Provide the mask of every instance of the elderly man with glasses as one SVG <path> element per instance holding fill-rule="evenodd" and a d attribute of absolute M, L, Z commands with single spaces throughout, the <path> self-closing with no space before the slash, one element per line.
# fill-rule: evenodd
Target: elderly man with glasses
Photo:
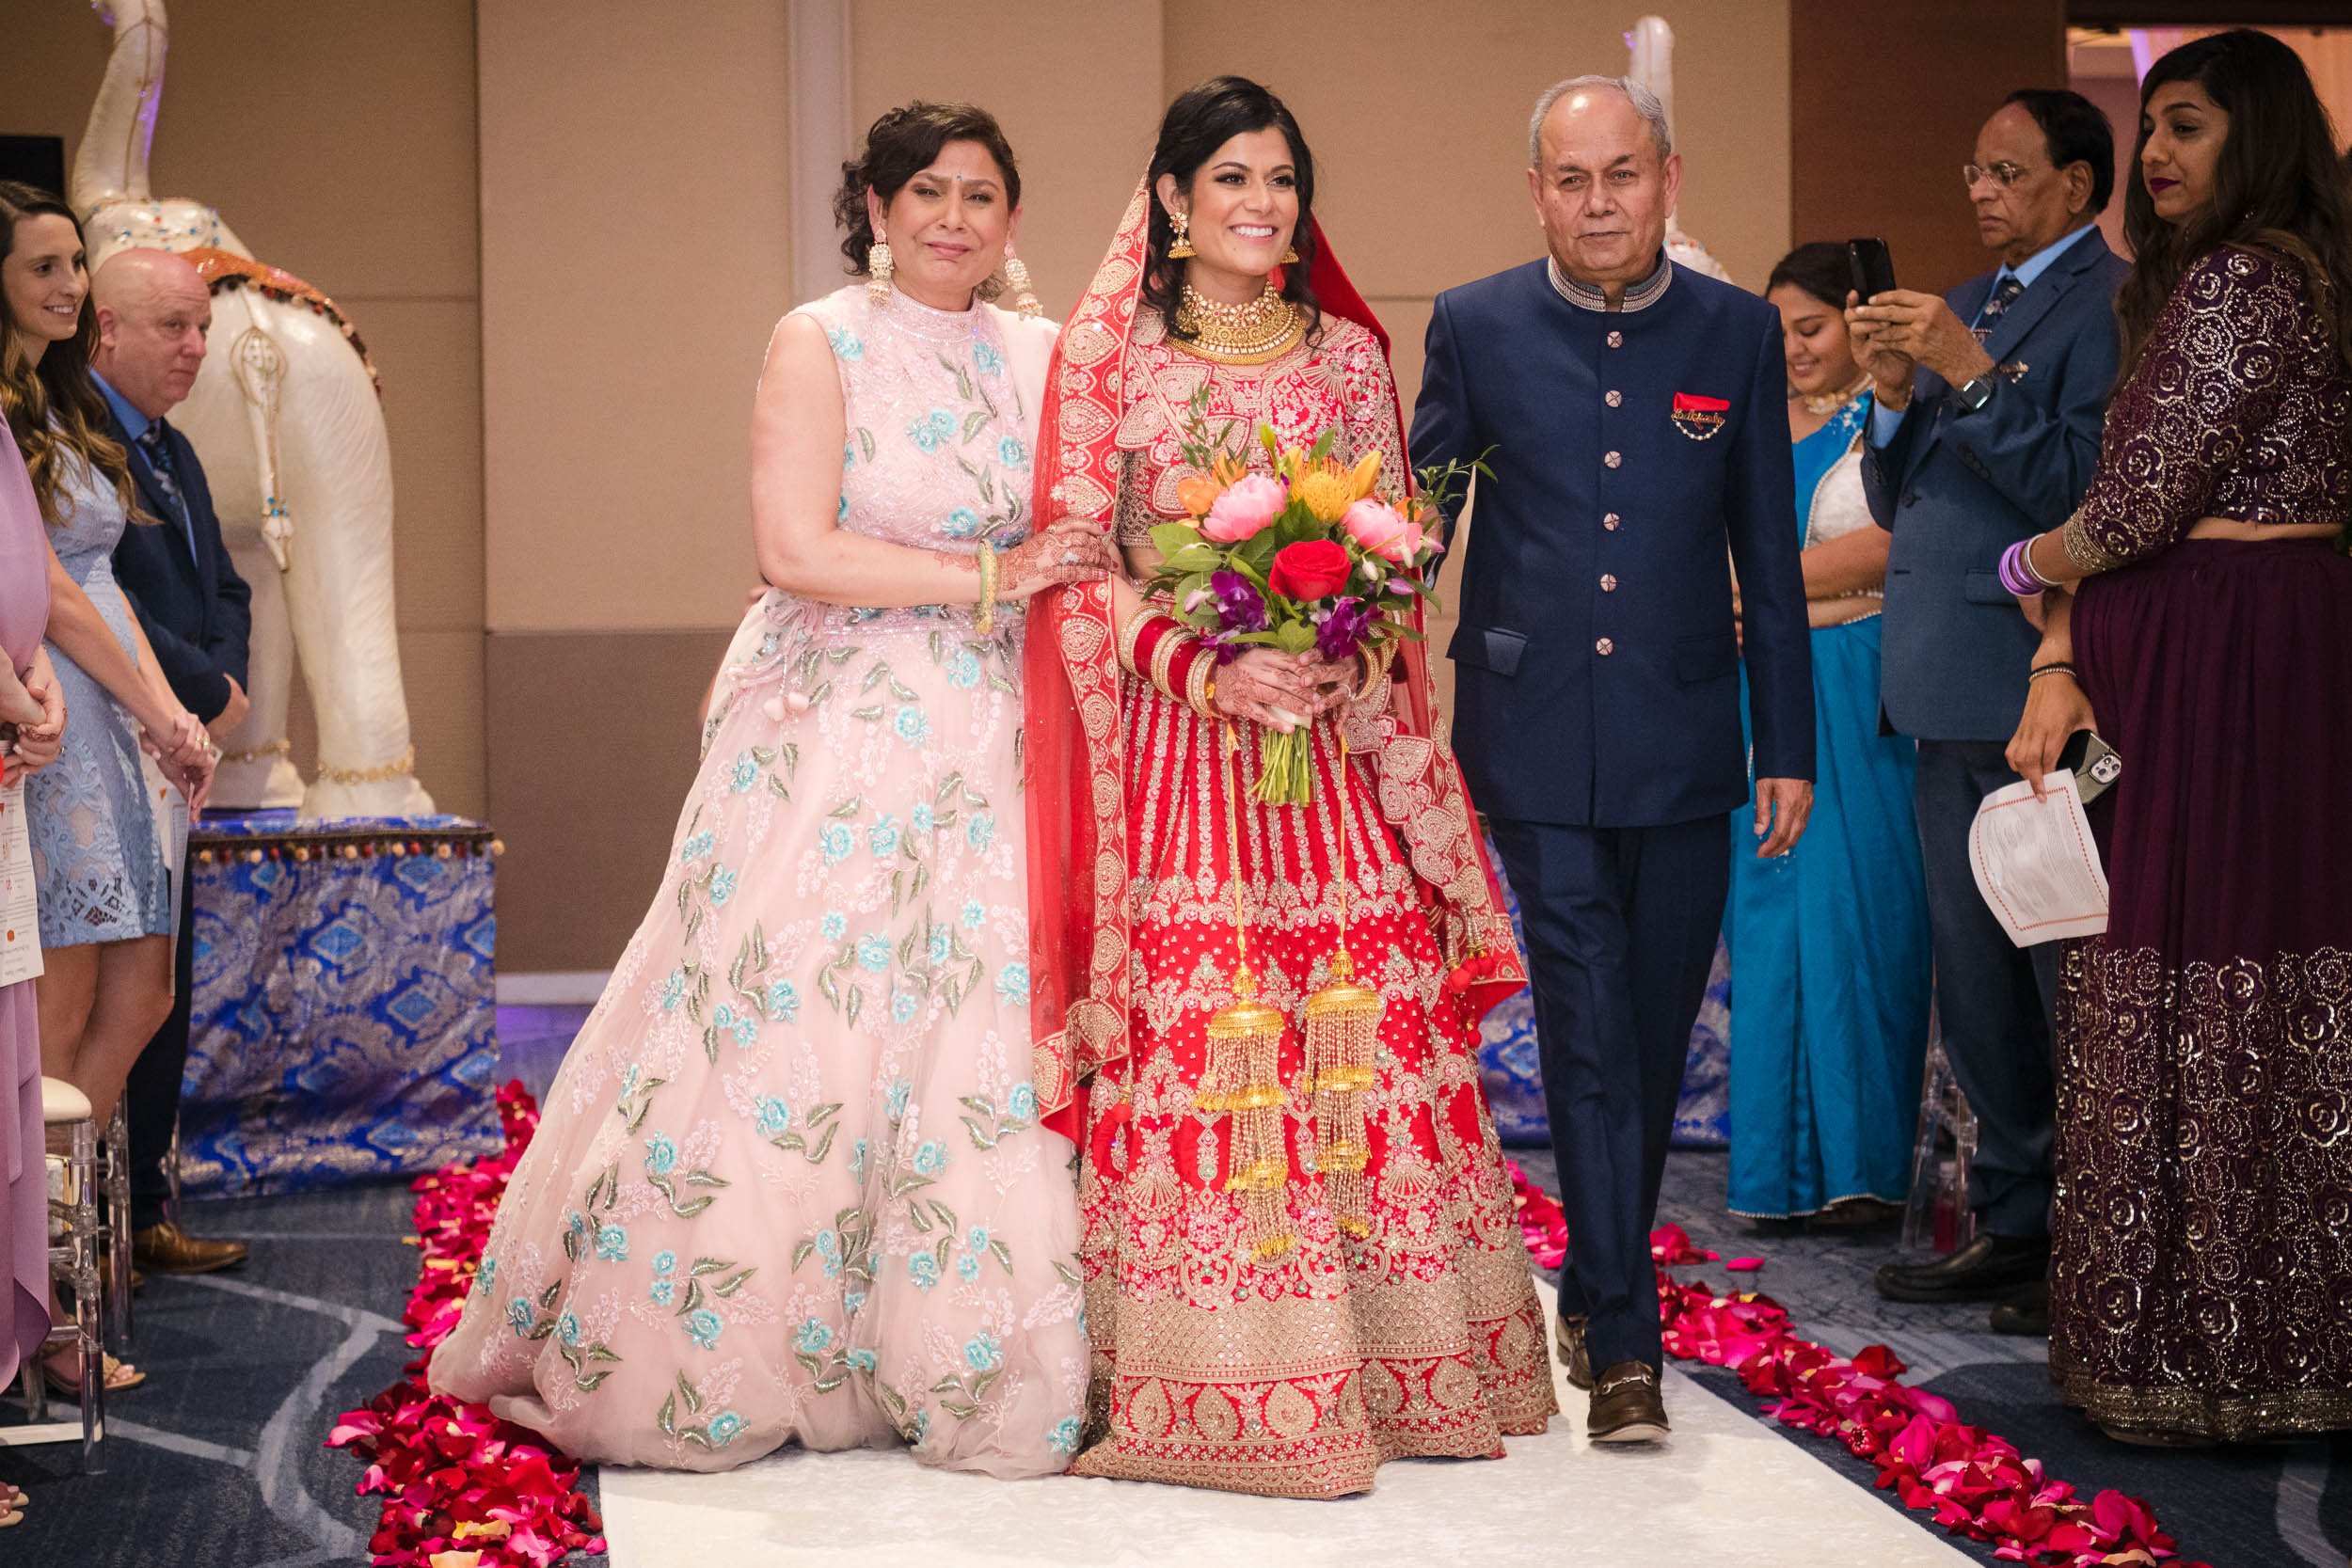
<path fill-rule="evenodd" d="M 2054 1102 L 2052 1020 L 2058 987 L 2056 946 L 2013 947 L 1979 894 L 1968 863 L 1967 832 L 1982 797 L 2017 780 L 2003 752 L 2022 713 L 2038 638 L 1995 573 L 2006 546 L 2062 523 L 2082 499 L 2097 460 L 2105 408 L 2120 356 L 2111 299 L 2129 267 L 2106 246 L 2094 220 L 2114 192 L 2113 132 L 2099 108 L 2068 90 L 2016 91 L 1983 126 L 1963 176 L 1982 242 L 2001 264 L 1941 296 L 1896 289 L 1848 309 L 1854 347 L 1877 391 L 1862 471 L 1872 514 L 1893 535 L 1885 583 L 1882 681 L 1884 723 L 1918 740 L 1915 800 L 1926 874 L 1944 1049 L 1979 1120 L 1969 1195 L 1978 1234 L 1959 1252 L 1925 1264 L 1888 1264 L 1876 1276 L 1883 1296 L 1909 1302 L 1998 1300 L 1993 1326 L 2018 1334 L 2045 1331 Z"/>

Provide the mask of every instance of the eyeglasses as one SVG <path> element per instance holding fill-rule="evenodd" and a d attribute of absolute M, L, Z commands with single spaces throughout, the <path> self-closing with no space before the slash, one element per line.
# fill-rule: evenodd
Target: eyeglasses
<path fill-rule="evenodd" d="M 2006 162 L 2000 162 L 1987 167 L 1971 163 L 1963 166 L 1963 187 L 1972 190 L 1980 181 L 1990 178 L 2004 189 L 2012 187 L 2027 174 L 2035 171 Z"/>

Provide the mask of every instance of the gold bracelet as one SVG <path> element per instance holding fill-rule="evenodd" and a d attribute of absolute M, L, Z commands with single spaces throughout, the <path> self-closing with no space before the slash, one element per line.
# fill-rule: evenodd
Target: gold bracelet
<path fill-rule="evenodd" d="M 993 632 L 997 588 L 997 565 L 994 548 L 987 540 L 978 543 L 977 553 L 980 580 L 980 593 L 976 618 L 976 631 L 985 637 Z"/>
<path fill-rule="evenodd" d="M 1393 642 L 1383 642 L 1365 651 L 1367 669 L 1363 684 L 1354 695 L 1354 701 L 1360 702 L 1372 697 L 1389 679 L 1396 650 Z"/>
<path fill-rule="evenodd" d="M 1130 675 L 1142 675 L 1136 659 L 1136 646 L 1147 620 L 1157 611 L 1149 601 L 1140 606 L 1120 629 L 1117 641 L 1117 653 L 1120 665 Z"/>
<path fill-rule="evenodd" d="M 1155 644 L 1147 678 L 1153 689 L 1170 699 L 1180 699 L 1180 694 L 1170 689 L 1168 678 L 1170 668 L 1178 652 L 1184 647 L 1188 640 L 1185 634 L 1172 630 L 1164 634 Z"/>
<path fill-rule="evenodd" d="M 1184 700 L 1190 708 L 1203 718 L 1214 718 L 1216 657 L 1205 650 L 1195 662 L 1188 674 Z"/>

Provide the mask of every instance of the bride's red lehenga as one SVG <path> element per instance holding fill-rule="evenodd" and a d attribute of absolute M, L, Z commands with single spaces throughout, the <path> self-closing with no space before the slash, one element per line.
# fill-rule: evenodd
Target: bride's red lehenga
<path fill-rule="evenodd" d="M 1258 773 L 1257 736 L 1244 725 L 1230 754 L 1218 723 L 1120 668 L 1107 592 L 1095 584 L 1041 599 L 1029 647 L 1027 736 L 1038 1092 L 1081 1148 L 1082 1265 L 1095 1373 L 1078 1473 L 1305 1497 L 1365 1491 L 1385 1459 L 1498 1456 L 1505 1434 L 1540 1433 L 1556 1410 L 1541 1313 L 1477 1066 L 1477 1019 L 1524 978 L 1455 764 L 1436 721 L 1419 644 L 1406 644 L 1390 680 L 1313 728 L 1313 803 L 1262 806 L 1246 794 Z M 1325 250 L 1312 266 L 1324 317 L 1305 341 L 1263 364 L 1213 363 L 1170 341 L 1156 311 L 1136 309 L 1148 211 L 1139 190 L 1089 293 L 1067 325 L 1051 373 L 1037 470 L 1041 509 L 1102 520 L 1126 542 L 1178 515 L 1179 431 L 1196 388 L 1209 387 L 1208 419 L 1305 445 L 1329 428 L 1343 461 L 1377 449 L 1390 483 L 1405 476 L 1395 390 L 1377 325 Z M 1298 1022 L 1341 943 L 1339 867 L 1346 867 L 1346 945 L 1382 1006 L 1368 1089 L 1355 1096 L 1318 1092 Z M 1236 876 L 1262 998 L 1284 1014 L 1273 1109 L 1249 1130 L 1216 1091 L 1239 1085 L 1211 1060 L 1210 1018 L 1234 1000 Z M 1231 1189 L 1236 1134 L 1277 1128 L 1284 1175 L 1271 1199 Z"/>

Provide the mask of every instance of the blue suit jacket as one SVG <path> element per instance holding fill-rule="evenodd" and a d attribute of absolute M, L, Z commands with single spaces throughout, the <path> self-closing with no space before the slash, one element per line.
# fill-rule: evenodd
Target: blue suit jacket
<path fill-rule="evenodd" d="M 2129 269 L 2094 227 L 2051 262 L 1997 321 L 1985 349 L 2004 370 L 1982 410 L 1963 412 L 1943 379 L 1922 368 L 1900 428 L 1883 451 L 1866 444 L 1863 479 L 1874 518 L 1892 531 L 1883 630 L 1882 702 L 1894 730 L 1925 740 L 2007 741 L 2022 717 L 2030 658 L 2040 641 L 1997 578 L 1997 560 L 2010 544 L 2061 524 L 2082 499 L 2097 462 L 2105 408 L 2120 362 L 2112 297 Z M 1976 320 L 1998 269 L 1960 286 L 1945 297 L 1963 323 Z"/>
<path fill-rule="evenodd" d="M 1476 805 L 1500 817 L 1593 827 L 1654 827 L 1729 812 L 1749 797 L 1732 602 L 1734 563 L 1741 585 L 1758 776 L 1813 778 L 1816 731 L 1778 312 L 1754 295 L 1678 266 L 1663 294 L 1640 310 L 1602 314 L 1564 300 L 1541 261 L 1442 293 L 1436 301 L 1409 447 L 1416 466 L 1473 459 L 1491 446 L 1492 481 L 1481 479 L 1459 591 L 1454 740 Z M 1677 393 L 1727 404 L 1719 422 L 1676 418 Z"/>
<path fill-rule="evenodd" d="M 109 434 L 129 450 L 130 465 L 145 510 L 161 522 L 156 526 L 135 525 L 127 529 L 113 556 L 113 567 L 175 695 L 199 719 L 209 722 L 227 707 L 230 679 L 246 685 L 250 631 L 249 587 L 236 571 L 224 543 L 201 466 L 186 437 L 167 422 L 165 435 L 195 535 L 195 551 L 159 487 L 144 452 L 109 413 Z"/>

